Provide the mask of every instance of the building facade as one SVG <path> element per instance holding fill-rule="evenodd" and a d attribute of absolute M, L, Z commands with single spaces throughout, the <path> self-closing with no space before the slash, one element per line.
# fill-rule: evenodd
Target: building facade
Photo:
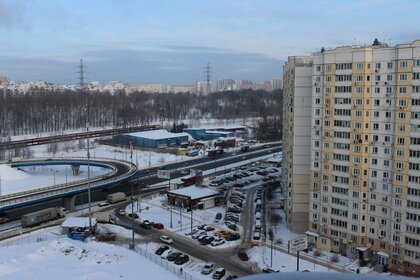
<path fill-rule="evenodd" d="M 293 231 L 301 233 L 305 232 L 308 228 L 309 204 L 310 149 L 311 141 L 311 113 L 312 91 L 312 57 L 289 57 L 289 58 L 283 69 L 284 76 L 283 93 L 283 148 L 282 185 L 285 201 L 286 221 L 289 228 Z"/>
<path fill-rule="evenodd" d="M 311 130 L 309 208 L 309 228 L 307 233 L 311 242 L 321 249 L 339 253 L 384 267 L 398 273 L 420 276 L 420 41 L 390 47 L 376 41 L 370 47 L 341 47 L 331 50 L 314 53 L 311 77 Z M 287 130 L 292 127 L 299 114 L 284 114 L 285 128 L 284 138 L 288 139 Z M 290 143 L 286 147 L 284 139 L 284 166 L 291 166 L 289 151 Z M 291 82 L 284 78 L 285 97 L 293 88 L 286 89 Z M 296 80 L 294 90 L 307 86 L 305 80 L 300 83 Z M 301 188 L 285 177 L 284 183 L 292 184 L 291 189 Z M 285 103 L 286 108 L 293 109 L 296 105 Z M 287 167 L 283 176 L 291 174 Z"/>

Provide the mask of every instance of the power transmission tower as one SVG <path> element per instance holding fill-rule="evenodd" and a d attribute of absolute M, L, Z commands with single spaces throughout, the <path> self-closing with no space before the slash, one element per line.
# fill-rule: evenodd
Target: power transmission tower
<path fill-rule="evenodd" d="M 204 69 L 205 69 L 204 74 L 205 74 L 206 88 L 206 94 L 209 94 L 211 90 L 211 83 L 212 73 L 212 69 L 209 62 L 206 66 Z"/>
<path fill-rule="evenodd" d="M 86 80 L 85 74 L 88 73 L 84 70 L 86 67 L 87 66 L 83 65 L 83 61 L 84 60 L 80 59 L 80 65 L 76 67 L 79 68 L 79 71 L 75 73 L 79 74 L 79 82 L 80 90 L 86 89 L 85 88 L 86 84 L 85 83 L 85 78 Z"/>

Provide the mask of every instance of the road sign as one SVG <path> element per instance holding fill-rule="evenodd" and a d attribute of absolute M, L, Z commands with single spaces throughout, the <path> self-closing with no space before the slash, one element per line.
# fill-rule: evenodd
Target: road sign
<path fill-rule="evenodd" d="M 290 254 L 304 250 L 308 248 L 308 237 L 303 237 L 305 238 L 300 238 L 292 240 L 289 240 L 288 245 L 288 253 Z"/>
<path fill-rule="evenodd" d="M 166 170 L 158 170 L 157 173 L 157 177 L 160 178 L 166 179 L 170 179 L 170 171 Z"/>

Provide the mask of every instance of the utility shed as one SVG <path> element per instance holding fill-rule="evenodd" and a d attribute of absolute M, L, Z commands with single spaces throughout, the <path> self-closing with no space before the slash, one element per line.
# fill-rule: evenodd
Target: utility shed
<path fill-rule="evenodd" d="M 68 217 L 61 225 L 62 230 L 62 234 L 64 234 L 68 235 L 69 233 L 76 232 L 84 232 L 89 229 L 89 217 Z M 96 229 L 97 223 L 96 218 L 91 217 L 91 219 L 93 231 L 97 230 Z"/>
<path fill-rule="evenodd" d="M 168 200 L 170 205 L 174 205 L 181 206 L 185 208 L 189 209 L 196 206 L 200 209 L 213 207 L 223 201 L 223 196 L 218 190 L 214 190 L 210 188 L 204 187 L 192 186 L 181 188 L 182 189 L 172 190 L 167 192 Z"/>

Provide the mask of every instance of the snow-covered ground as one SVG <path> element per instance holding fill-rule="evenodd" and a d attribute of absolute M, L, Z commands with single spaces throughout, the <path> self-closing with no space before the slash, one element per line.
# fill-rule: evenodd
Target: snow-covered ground
<path fill-rule="evenodd" d="M 54 227 L 35 232 L 28 235 L 22 236 L 9 240 L 0 242 L 0 278 L 12 280 L 15 279 L 96 279 L 100 280 L 129 279 L 179 279 L 177 275 L 172 274 L 146 259 L 137 253 L 122 247 L 110 244 L 92 241 L 82 242 L 73 240 L 61 235 L 59 227 Z"/>

